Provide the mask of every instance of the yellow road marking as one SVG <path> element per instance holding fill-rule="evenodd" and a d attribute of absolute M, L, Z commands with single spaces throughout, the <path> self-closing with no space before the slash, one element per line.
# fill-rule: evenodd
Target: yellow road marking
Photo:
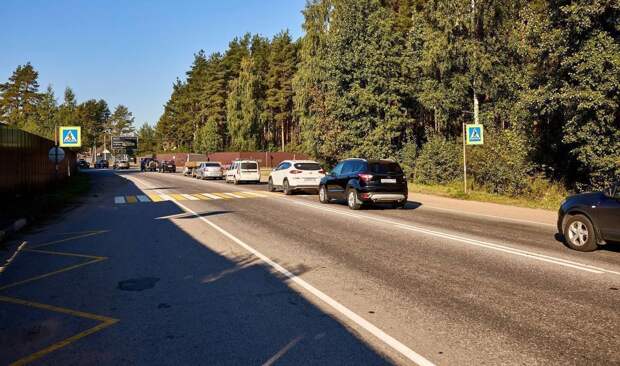
<path fill-rule="evenodd" d="M 180 194 L 167 194 L 170 196 L 174 199 L 179 201 L 183 201 L 187 199 Z"/>
<path fill-rule="evenodd" d="M 126 199 L 127 203 L 135 203 L 137 202 L 137 198 L 135 196 L 131 195 L 127 196 L 126 195 Z"/>
<path fill-rule="evenodd" d="M 219 197 L 225 199 L 231 199 L 232 197 L 225 195 L 221 193 L 209 193 L 211 194 Z"/>
<path fill-rule="evenodd" d="M 163 201 L 161 197 L 159 195 L 155 194 L 147 193 L 147 196 L 154 202 L 158 202 Z"/>
<path fill-rule="evenodd" d="M 55 306 L 28 301 L 10 297 L 0 296 L 0 301 L 23 305 L 90 319 L 95 320 L 103 322 L 102 323 L 49 346 L 30 355 L 11 363 L 11 365 L 25 365 L 91 334 L 99 331 L 118 322 L 120 320 L 108 317 Z M 25 251 L 55 255 L 80 257 L 93 259 L 85 262 L 63 268 L 58 270 L 0 287 L 0 291 L 44 278 L 107 259 L 106 257 L 64 252 L 58 252 L 36 249 L 23 249 Z M 93 231 L 86 234 L 45 243 L 33 248 L 37 248 L 74 239 L 82 238 L 106 232 L 106 229 L 101 231 Z"/>
<path fill-rule="evenodd" d="M 18 366 L 25 365 L 61 348 L 66 346 L 78 340 L 112 325 L 120 320 L 108 317 L 84 312 L 55 306 L 51 305 L 33 302 L 10 297 L 0 296 L 0 301 L 46 310 L 59 313 L 67 314 L 72 316 L 85 318 L 100 321 L 102 323 L 51 345 L 45 348 L 9 364 L 12 366 Z"/>
<path fill-rule="evenodd" d="M 75 239 L 83 238 L 103 233 L 107 232 L 109 230 L 101 230 L 97 231 L 94 231 L 84 234 L 67 238 L 63 239 L 56 240 L 37 245 L 29 248 L 30 249 L 35 249 L 50 245 L 59 243 L 64 242 Z"/>
<path fill-rule="evenodd" d="M 193 194 L 191 195 L 201 200 L 209 200 L 211 199 L 207 197 L 202 195 L 203 194 Z"/>
<path fill-rule="evenodd" d="M 106 257 L 100 257 L 88 261 L 67 267 L 51 272 L 24 280 L 13 283 L 0 287 L 0 291 L 17 286 L 23 284 L 31 282 L 57 274 L 64 272 L 90 264 L 98 262 L 107 259 Z"/>

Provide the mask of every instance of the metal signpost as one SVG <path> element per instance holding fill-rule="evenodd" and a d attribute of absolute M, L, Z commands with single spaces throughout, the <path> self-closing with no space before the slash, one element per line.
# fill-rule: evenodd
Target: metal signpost
<path fill-rule="evenodd" d="M 464 193 L 467 193 L 467 175 L 466 152 L 466 145 L 484 145 L 484 126 L 481 124 L 467 124 L 463 123 L 463 148 L 464 188 Z"/>

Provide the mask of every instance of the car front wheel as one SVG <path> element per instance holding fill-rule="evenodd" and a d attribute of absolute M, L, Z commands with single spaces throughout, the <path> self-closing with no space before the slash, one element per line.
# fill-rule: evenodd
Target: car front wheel
<path fill-rule="evenodd" d="M 578 214 L 579 215 L 570 216 L 566 221 L 564 228 L 564 235 L 567 245 L 571 248 L 579 251 L 588 252 L 596 250 L 598 247 L 594 228 L 590 220 L 586 216 Z"/>

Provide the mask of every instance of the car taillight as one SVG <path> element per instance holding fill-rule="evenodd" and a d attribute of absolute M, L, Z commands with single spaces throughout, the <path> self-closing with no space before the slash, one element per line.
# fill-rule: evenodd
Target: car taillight
<path fill-rule="evenodd" d="M 372 180 L 373 176 L 372 174 L 365 174 L 361 173 L 357 176 L 364 182 L 370 182 L 368 181 Z"/>
<path fill-rule="evenodd" d="M 300 170 L 291 170 L 290 173 L 293 174 L 298 174 L 303 172 Z"/>
<path fill-rule="evenodd" d="M 322 169 L 321 169 L 317 172 L 320 174 L 325 174 L 325 171 Z"/>

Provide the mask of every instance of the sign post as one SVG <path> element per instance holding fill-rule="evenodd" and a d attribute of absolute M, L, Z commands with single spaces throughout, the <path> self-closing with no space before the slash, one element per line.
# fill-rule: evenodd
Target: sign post
<path fill-rule="evenodd" d="M 467 176 L 466 153 L 466 145 L 484 145 L 484 125 L 476 123 L 474 124 L 467 124 L 463 123 L 463 144 L 464 184 L 464 193 L 467 194 Z"/>

